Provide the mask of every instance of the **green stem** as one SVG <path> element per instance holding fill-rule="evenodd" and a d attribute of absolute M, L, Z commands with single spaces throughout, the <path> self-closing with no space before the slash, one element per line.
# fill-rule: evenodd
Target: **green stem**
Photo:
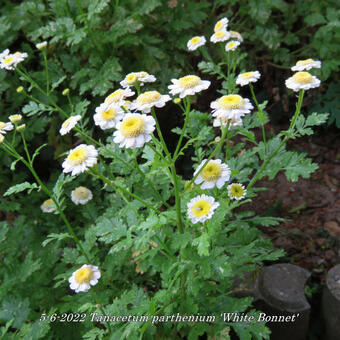
<path fill-rule="evenodd" d="M 231 134 L 229 130 L 231 121 L 229 120 L 228 120 L 227 124 L 227 128 L 228 134 L 227 132 L 226 148 L 225 162 L 226 164 L 229 158 L 230 144 L 230 142 L 229 144 L 230 136 Z M 221 125 L 222 127 L 222 123 L 221 121 Z"/>
<path fill-rule="evenodd" d="M 251 91 L 252 97 L 256 105 L 258 112 L 264 115 L 264 114 L 257 100 L 254 90 L 253 86 L 250 82 L 249 85 Z M 268 151 L 267 148 L 266 135 L 263 121 L 260 118 L 261 123 L 262 131 L 263 140 L 265 148 L 265 153 L 266 155 Z"/>
<path fill-rule="evenodd" d="M 106 314 L 101 305 L 96 294 L 93 290 L 90 289 L 91 294 L 96 303 L 96 305 L 97 309 L 101 312 L 104 317 Z M 109 334 L 111 334 L 111 329 L 110 324 L 107 320 L 106 324 L 108 329 Z"/>
<path fill-rule="evenodd" d="M 267 159 L 265 159 L 260 168 L 259 168 L 250 182 L 247 187 L 248 191 L 256 182 L 259 178 L 261 178 L 263 170 L 264 170 L 272 158 L 275 157 L 282 147 L 287 141 L 290 137 L 291 136 L 288 135 L 292 133 L 296 123 L 296 121 L 300 113 L 304 95 L 304 90 L 300 90 L 298 101 L 294 115 L 291 121 L 291 123 L 286 135 L 277 148 L 271 153 Z"/>
<path fill-rule="evenodd" d="M 46 51 L 44 48 L 42 52 L 44 61 L 46 76 L 46 93 L 49 94 L 49 76 L 47 60 Z"/>

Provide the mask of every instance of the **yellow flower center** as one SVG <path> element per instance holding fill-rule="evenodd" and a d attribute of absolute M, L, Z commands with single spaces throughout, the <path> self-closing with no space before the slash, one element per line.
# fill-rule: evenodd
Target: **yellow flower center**
<path fill-rule="evenodd" d="M 6 125 L 6 123 L 2 122 L 0 122 L 0 130 L 2 130 Z"/>
<path fill-rule="evenodd" d="M 217 100 L 219 101 L 218 102 L 221 107 L 225 109 L 237 109 L 241 108 L 244 104 L 244 100 L 241 96 L 237 95 L 226 95 Z"/>
<path fill-rule="evenodd" d="M 225 36 L 225 32 L 221 31 L 217 32 L 215 34 L 216 39 L 217 38 L 223 38 Z"/>
<path fill-rule="evenodd" d="M 125 80 L 128 84 L 132 84 L 136 82 L 137 78 L 136 74 L 134 73 L 127 75 L 125 79 Z"/>
<path fill-rule="evenodd" d="M 221 166 L 218 164 L 214 162 L 209 162 L 206 167 L 202 170 L 201 174 L 202 178 L 206 181 L 214 181 L 218 180 L 221 176 L 222 172 Z"/>
<path fill-rule="evenodd" d="M 5 58 L 3 62 L 5 63 L 3 64 L 10 64 L 13 60 L 14 59 L 11 55 L 10 57 L 7 57 L 6 60 Z"/>
<path fill-rule="evenodd" d="M 148 76 L 148 73 L 144 71 L 142 71 L 138 73 L 138 78 L 142 78 Z"/>
<path fill-rule="evenodd" d="M 139 116 L 131 116 L 133 117 L 126 118 L 122 124 L 121 127 L 121 132 L 124 137 L 129 138 L 135 137 L 141 134 L 142 133 L 144 128 L 145 122 L 143 118 Z"/>
<path fill-rule="evenodd" d="M 227 44 L 227 48 L 230 49 L 235 48 L 233 47 L 237 44 L 235 42 L 231 42 Z"/>
<path fill-rule="evenodd" d="M 21 52 L 16 52 L 15 51 L 14 56 L 19 57 L 21 56 Z"/>
<path fill-rule="evenodd" d="M 304 60 L 301 60 L 296 63 L 297 66 L 305 66 L 314 62 L 314 60 L 312 59 L 308 59 Z"/>
<path fill-rule="evenodd" d="M 68 118 L 64 123 L 63 121 L 62 128 L 68 128 L 71 122 L 71 118 Z"/>
<path fill-rule="evenodd" d="M 187 88 L 191 88 L 199 84 L 201 80 L 201 78 L 197 76 L 193 75 L 190 75 L 183 77 L 179 79 L 179 83 L 181 87 Z"/>
<path fill-rule="evenodd" d="M 101 114 L 102 118 L 106 121 L 110 121 L 114 119 L 116 115 L 116 113 L 115 109 L 111 108 L 110 109 L 106 111 L 102 111 Z"/>
<path fill-rule="evenodd" d="M 222 21 L 218 21 L 215 26 L 214 29 L 215 32 L 221 30 L 223 28 L 223 24 Z"/>
<path fill-rule="evenodd" d="M 17 122 L 21 120 L 22 118 L 22 116 L 20 115 L 13 115 L 9 118 L 14 122 Z"/>
<path fill-rule="evenodd" d="M 120 101 L 124 96 L 124 90 L 122 89 L 118 89 L 105 98 L 105 103 L 111 104 L 111 103 Z"/>
<path fill-rule="evenodd" d="M 75 276 L 75 281 L 79 284 L 85 283 L 89 283 L 91 280 L 93 276 L 93 272 L 91 268 L 87 267 L 85 267 L 76 271 Z"/>
<path fill-rule="evenodd" d="M 82 163 L 86 160 L 88 156 L 88 152 L 87 149 L 83 148 L 81 148 L 71 151 L 68 157 L 68 161 L 73 165 L 78 165 Z"/>
<path fill-rule="evenodd" d="M 241 185 L 237 184 L 235 184 L 231 186 L 230 191 L 232 196 L 238 198 L 243 196 L 244 194 L 244 190 Z"/>
<path fill-rule="evenodd" d="M 191 209 L 192 209 L 192 213 L 197 217 L 201 217 L 206 215 L 209 213 L 211 206 L 211 205 L 208 201 L 202 200 L 200 200 L 193 205 Z"/>
<path fill-rule="evenodd" d="M 199 37 L 194 37 L 190 40 L 191 44 L 195 45 L 198 44 L 201 40 L 201 38 Z"/>
<path fill-rule="evenodd" d="M 294 81 L 300 84 L 307 84 L 312 82 L 313 80 L 312 75 L 310 73 L 306 72 L 297 72 L 297 73 L 292 76 L 294 77 L 292 77 Z"/>
<path fill-rule="evenodd" d="M 157 91 L 148 91 L 138 96 L 136 100 L 137 102 L 138 103 L 143 105 L 144 104 L 150 104 L 157 101 L 161 96 L 161 94 Z"/>
<path fill-rule="evenodd" d="M 243 73 L 241 76 L 246 79 L 248 79 L 252 77 L 253 76 L 253 72 L 246 72 L 248 73 Z"/>
<path fill-rule="evenodd" d="M 78 199 L 84 200 L 82 199 L 87 199 L 89 195 L 89 190 L 86 188 L 81 186 L 77 188 L 76 188 L 74 192 L 74 196 Z"/>

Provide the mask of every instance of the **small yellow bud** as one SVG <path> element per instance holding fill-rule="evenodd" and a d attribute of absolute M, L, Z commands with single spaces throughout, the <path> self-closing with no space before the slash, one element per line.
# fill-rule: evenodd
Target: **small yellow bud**
<path fill-rule="evenodd" d="M 190 186 L 189 187 L 190 181 L 186 181 L 184 187 L 184 188 L 188 190 L 192 190 L 194 188 L 194 184 L 192 182 Z"/>
<path fill-rule="evenodd" d="M 47 45 L 48 44 L 47 41 L 44 41 L 35 45 L 38 50 L 40 50 L 44 49 Z"/>
<path fill-rule="evenodd" d="M 182 101 L 181 100 L 180 98 L 176 98 L 172 101 L 176 104 L 178 104 Z"/>
<path fill-rule="evenodd" d="M 17 115 L 13 115 L 9 116 L 9 121 L 10 119 L 11 123 L 17 123 L 21 121 L 22 119 L 22 115 L 18 114 Z"/>
<path fill-rule="evenodd" d="M 22 86 L 20 86 L 16 89 L 17 93 L 21 93 L 24 89 L 24 87 Z"/>
<path fill-rule="evenodd" d="M 63 90 L 62 94 L 63 96 L 67 96 L 69 94 L 70 90 L 67 88 Z"/>
<path fill-rule="evenodd" d="M 0 134 L 0 144 L 3 143 L 4 139 L 5 139 L 4 136 Z"/>
<path fill-rule="evenodd" d="M 21 132 L 22 131 L 25 129 L 26 125 L 27 124 L 22 124 L 17 127 L 17 131 Z"/>

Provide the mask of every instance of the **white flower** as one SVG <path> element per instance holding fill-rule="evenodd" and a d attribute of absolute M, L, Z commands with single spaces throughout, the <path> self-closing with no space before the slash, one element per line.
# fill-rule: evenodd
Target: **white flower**
<path fill-rule="evenodd" d="M 285 81 L 286 87 L 291 89 L 296 92 L 302 89 L 306 90 L 320 86 L 320 80 L 316 77 L 307 72 L 298 72 L 293 75 L 293 76 L 289 78 Z"/>
<path fill-rule="evenodd" d="M 13 130 L 13 124 L 9 122 L 5 123 L 5 122 L 0 121 L 0 134 L 6 134 L 8 130 L 9 131 Z"/>
<path fill-rule="evenodd" d="M 57 209 L 55 204 L 52 199 L 49 199 L 45 200 L 41 206 L 41 210 L 46 213 L 51 213 L 55 211 L 57 210 L 55 209 Z"/>
<path fill-rule="evenodd" d="M 145 83 L 154 82 L 156 81 L 156 77 L 153 75 L 151 75 L 144 71 L 140 71 L 142 72 L 137 72 L 137 78 L 140 83 L 141 86 L 145 85 L 143 84 Z"/>
<path fill-rule="evenodd" d="M 124 110 L 119 106 L 113 103 L 113 104 L 102 103 L 100 106 L 95 109 L 95 113 L 93 117 L 95 122 L 95 125 L 99 126 L 103 130 L 110 129 L 116 127 L 117 123 L 123 118 L 124 114 Z"/>
<path fill-rule="evenodd" d="M 85 171 L 90 167 L 97 163 L 97 159 L 98 153 L 94 146 L 90 145 L 81 144 L 69 152 L 67 157 L 62 164 L 64 174 L 70 172 L 72 176 L 76 175 Z"/>
<path fill-rule="evenodd" d="M 210 40 L 211 41 L 215 43 L 219 42 L 223 42 L 229 39 L 230 37 L 230 33 L 225 30 L 215 32 L 211 37 Z"/>
<path fill-rule="evenodd" d="M 296 65 L 291 68 L 292 71 L 298 71 L 309 70 L 313 68 L 321 68 L 321 61 L 316 61 L 312 59 L 307 59 L 305 60 L 301 60 L 297 61 Z"/>
<path fill-rule="evenodd" d="M 223 116 L 218 116 L 218 117 L 214 119 L 213 124 L 214 127 L 220 127 L 221 125 L 226 126 L 230 120 L 229 126 L 229 129 L 239 126 L 242 126 L 242 119 L 239 117 L 228 118 L 222 115 Z"/>
<path fill-rule="evenodd" d="M 137 97 L 136 101 L 132 102 L 130 108 L 132 110 L 137 109 L 135 110 L 144 111 L 145 113 L 149 113 L 154 106 L 160 108 L 165 106 L 166 102 L 171 100 L 171 97 L 168 95 L 162 95 L 157 91 L 148 91 L 141 94 Z"/>
<path fill-rule="evenodd" d="M 117 131 L 114 132 L 114 142 L 120 144 L 119 147 L 132 148 L 138 148 L 143 146 L 147 142 L 151 140 L 150 134 L 155 130 L 155 125 L 156 123 L 153 117 L 145 115 L 134 113 L 129 113 L 124 116 L 123 121 L 117 124 Z"/>
<path fill-rule="evenodd" d="M 259 71 L 254 71 L 252 72 L 248 72 L 240 74 L 238 76 L 236 80 L 236 84 L 238 84 L 242 86 L 249 84 L 251 82 L 257 82 L 261 75 Z"/>
<path fill-rule="evenodd" d="M 195 36 L 188 41 L 187 46 L 188 50 L 192 50 L 191 51 L 195 50 L 199 47 L 205 45 L 206 41 L 205 37 L 203 36 Z"/>
<path fill-rule="evenodd" d="M 120 104 L 124 103 L 124 99 L 127 97 L 133 96 L 135 93 L 129 87 L 124 89 L 119 89 L 111 93 L 110 95 L 105 98 L 105 103 L 110 104 L 115 103 L 119 105 L 122 105 Z"/>
<path fill-rule="evenodd" d="M 225 47 L 225 49 L 227 52 L 230 51 L 235 51 L 236 49 L 240 44 L 240 42 L 235 40 L 231 40 L 233 41 L 228 42 Z"/>
<path fill-rule="evenodd" d="M 72 275 L 69 279 L 70 287 L 73 291 L 74 289 L 76 293 L 81 292 L 86 292 L 93 286 L 97 284 L 99 279 L 102 276 L 98 267 L 93 265 L 86 265 L 86 264 L 76 271 L 72 273 Z"/>
<path fill-rule="evenodd" d="M 123 81 L 120 82 L 120 85 L 124 88 L 134 85 L 137 81 L 137 73 L 133 72 L 134 73 L 130 73 L 127 75 L 126 76 Z"/>
<path fill-rule="evenodd" d="M 246 195 L 247 192 L 243 185 L 239 183 L 235 183 L 228 185 L 227 189 L 228 193 L 228 196 L 232 199 L 239 200 L 243 199 Z"/>
<path fill-rule="evenodd" d="M 9 50 L 6 50 L 2 52 L 0 58 L 0 68 L 8 70 L 12 70 L 21 62 L 28 56 L 27 53 L 16 52 L 13 54 L 9 54 Z"/>
<path fill-rule="evenodd" d="M 39 50 L 42 50 L 43 49 L 48 45 L 47 41 L 42 41 L 44 42 L 38 43 L 34 46 Z"/>
<path fill-rule="evenodd" d="M 83 205 L 85 204 L 93 198 L 92 192 L 88 188 L 81 186 L 80 186 L 71 192 L 71 198 L 73 202 L 77 205 L 79 204 Z"/>
<path fill-rule="evenodd" d="M 243 39 L 240 33 L 235 31 L 229 31 L 230 35 L 230 38 L 238 40 L 238 41 L 243 42 Z"/>
<path fill-rule="evenodd" d="M 210 160 L 208 163 L 200 173 L 195 180 L 194 184 L 199 184 L 204 183 L 201 185 L 201 189 L 211 189 L 215 187 L 215 186 L 219 189 L 221 189 L 225 183 L 229 180 L 231 172 L 229 167 L 219 159 L 214 160 Z M 205 163 L 207 159 L 204 159 L 196 170 L 194 176 L 198 173 Z"/>
<path fill-rule="evenodd" d="M 71 131 L 75 126 L 77 123 L 81 118 L 80 114 L 75 116 L 72 116 L 65 120 L 62 125 L 60 130 L 59 131 L 61 135 L 64 135 Z"/>
<path fill-rule="evenodd" d="M 229 21 L 228 18 L 225 17 L 221 19 L 215 24 L 214 28 L 214 32 L 218 32 L 222 30 L 225 30 L 227 26 Z"/>
<path fill-rule="evenodd" d="M 188 216 L 194 224 L 198 223 L 199 222 L 204 223 L 204 222 L 212 217 L 214 213 L 214 211 L 220 204 L 214 201 L 216 200 L 212 196 L 208 196 L 203 194 L 203 195 L 196 196 L 195 198 L 191 199 L 189 203 L 187 205 L 187 210 Z"/>
<path fill-rule="evenodd" d="M 187 76 L 177 79 L 173 79 L 171 80 L 173 84 L 169 85 L 168 87 L 170 91 L 170 94 L 174 95 L 179 94 L 179 98 L 183 98 L 189 95 L 195 95 L 195 93 L 205 90 L 210 86 L 210 81 L 201 80 L 201 78 L 197 76 L 193 75 L 187 75 Z"/>
<path fill-rule="evenodd" d="M 251 109 L 253 109 L 253 106 L 247 98 L 244 98 L 239 95 L 233 94 L 225 95 L 216 100 L 212 102 L 210 106 L 213 110 L 213 117 L 220 117 L 222 116 L 230 119 L 243 117 L 245 114 L 250 113 Z"/>
<path fill-rule="evenodd" d="M 9 116 L 9 121 L 10 119 L 11 123 L 17 123 L 21 121 L 22 119 L 22 115 L 18 114 L 17 115 L 13 115 Z"/>

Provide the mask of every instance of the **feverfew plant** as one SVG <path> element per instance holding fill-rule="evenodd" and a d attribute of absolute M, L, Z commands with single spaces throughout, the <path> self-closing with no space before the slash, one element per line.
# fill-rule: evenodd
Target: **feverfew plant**
<path fill-rule="evenodd" d="M 256 226 L 272 226 L 281 223 L 281 218 L 257 216 L 251 211 L 238 211 L 239 207 L 252 201 L 260 189 L 254 185 L 263 177 L 273 178 L 282 170 L 289 180 L 296 181 L 300 177 L 307 177 L 318 167 L 303 155 L 286 149 L 287 140 L 313 133 L 311 127 L 326 122 L 327 114 L 314 113 L 305 118 L 300 114 L 305 91 L 320 86 L 320 80 L 302 69 L 286 81 L 287 87 L 298 93 L 298 100 L 288 128 L 269 139 L 264 128 L 269 119 L 265 111 L 266 103 L 258 103 L 254 88 L 261 77 L 259 72 L 240 69 L 242 38 L 238 32 L 227 31 L 228 19 L 223 18 L 215 24 L 211 48 L 220 45 L 223 60 L 217 64 L 210 55 L 205 37 L 196 36 L 188 42 L 188 51 L 201 52 L 206 61 L 200 63 L 201 70 L 224 80 L 210 107 L 211 112 L 200 112 L 193 108 L 193 95 L 200 102 L 203 93 L 210 88 L 211 82 L 196 75 L 184 75 L 178 79 L 169 79 L 169 95 L 157 91 L 156 77 L 144 71 L 128 74 L 120 83 L 121 88 L 112 91 L 93 112 L 75 112 L 70 91 L 65 89 L 62 94 L 68 98 L 69 107 L 61 107 L 53 100 L 55 88 L 49 83 L 48 62 L 44 63 L 45 80 L 36 80 L 24 67 L 25 53 L 10 55 L 8 50 L 2 52 L 0 62 L 4 68 L 17 73 L 25 84 L 25 91 L 20 91 L 43 111 L 59 114 L 63 121 L 59 138 L 77 137 L 69 150 L 61 155 L 60 175 L 54 184 L 51 178 L 46 184 L 35 168 L 35 162 L 45 145 L 27 144 L 28 129 L 21 128 L 21 119 L 29 121 L 23 114 L 0 123 L 0 149 L 13 158 L 12 169 L 20 162 L 29 170 L 32 180 L 11 186 L 3 196 L 35 191 L 37 212 L 58 215 L 52 220 L 39 214 L 37 229 L 43 231 L 42 249 L 29 255 L 20 275 L 37 275 L 34 291 L 43 291 L 48 282 L 49 297 L 41 293 L 35 296 L 41 303 L 39 308 L 31 311 L 26 306 L 23 322 L 15 323 L 8 318 L 5 333 L 11 327 L 17 329 L 19 335 L 33 330 L 29 325 L 34 324 L 36 337 L 62 338 L 62 327 L 52 327 L 52 323 L 65 319 L 76 323 L 78 339 L 197 339 L 204 334 L 210 339 L 228 335 L 231 326 L 241 339 L 269 339 L 269 332 L 264 323 L 227 323 L 219 317 L 222 313 L 245 312 L 256 315 L 251 306 L 251 297 L 236 298 L 234 282 L 246 272 L 256 272 L 265 260 L 277 260 L 283 252 L 274 249 L 269 241 L 262 237 Z M 157 119 L 172 99 L 184 116 L 184 126 L 173 130 L 179 137 L 174 151 L 170 152 Z M 175 165 L 190 149 L 193 153 L 192 176 L 188 182 L 178 173 Z M 310 70 L 321 65 L 311 60 L 303 65 Z M 237 93 L 242 89 L 249 88 L 251 100 Z M 5 236 L 11 238 L 8 225 L 1 234 L 0 245 Z M 45 62 L 47 41 L 39 50 Z M 239 134 L 244 140 L 232 146 L 231 141 Z M 17 280 L 10 280 L 12 286 L 4 286 L 8 291 L 18 286 Z M 18 153 L 19 137 L 24 147 L 25 154 Z M 254 132 L 257 127 L 262 131 L 262 138 L 256 138 Z M 34 88 L 40 92 L 39 98 L 29 92 Z M 14 275 L 10 267 L 5 269 L 7 277 Z M 207 322 L 196 322 L 201 315 Z M 26 247 L 30 249 L 29 236 Z M 228 43 L 229 38 L 238 39 Z"/>

